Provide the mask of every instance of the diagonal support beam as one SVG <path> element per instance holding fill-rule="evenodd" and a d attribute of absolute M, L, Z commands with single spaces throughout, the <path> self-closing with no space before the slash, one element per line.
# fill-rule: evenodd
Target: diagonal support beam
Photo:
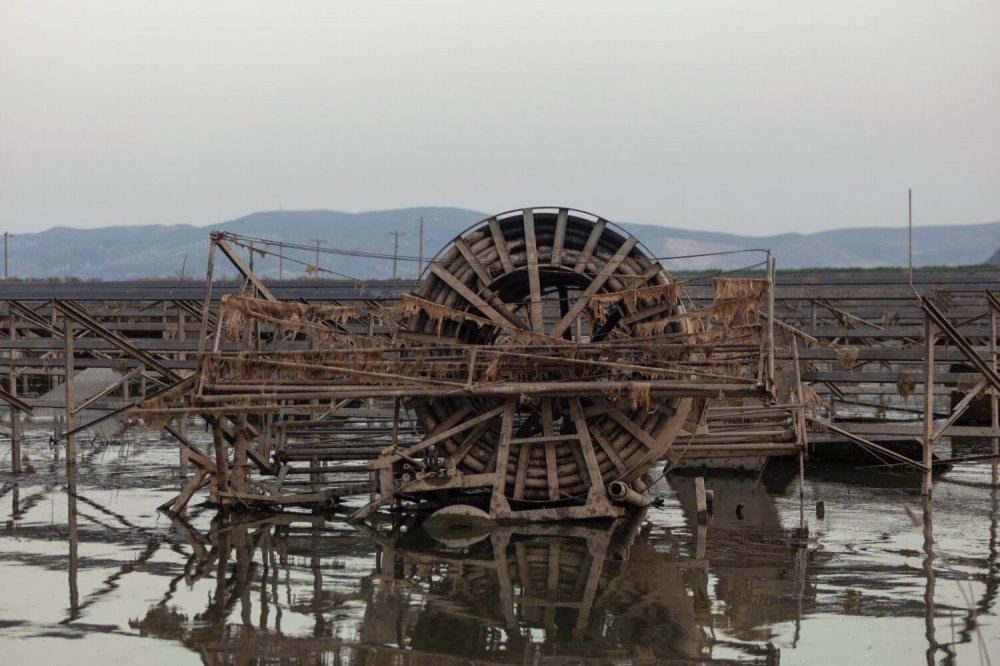
<path fill-rule="evenodd" d="M 996 391 L 1000 391 L 1000 375 L 993 369 L 989 363 L 980 357 L 973 347 L 958 331 L 931 301 L 918 295 L 918 303 L 927 316 L 940 328 L 947 338 L 951 340 L 968 361 L 979 373 L 983 375 Z"/>
<path fill-rule="evenodd" d="M 259 294 L 261 298 L 270 301 L 274 301 L 278 300 L 273 295 L 263 284 L 233 249 L 225 239 L 225 233 L 213 233 L 212 238 L 217 247 L 221 250 L 243 277 L 252 284 Z"/>
<path fill-rule="evenodd" d="M 514 329 L 520 330 L 492 306 L 470 289 L 451 273 L 437 263 L 431 263 L 430 268 L 431 272 L 441 279 L 472 305 L 498 326 L 506 330 Z"/>
<path fill-rule="evenodd" d="M 925 472 L 928 471 L 928 467 L 921 462 L 909 458 L 905 456 L 848 431 L 837 427 L 816 417 L 806 415 L 806 420 L 820 428 L 847 438 L 863 447 L 872 451 L 876 451 L 886 456 Z"/>
<path fill-rule="evenodd" d="M 2 388 L 0 388 L 0 400 L 1 400 L 29 414 L 33 414 L 33 407 L 27 403 L 8 392 Z"/>
<path fill-rule="evenodd" d="M 135 346 L 123 336 L 107 328 L 77 304 L 69 301 L 53 300 L 53 306 L 65 315 L 94 333 L 166 377 L 174 381 L 178 381 L 182 378 L 176 373 L 165 366 L 151 354 Z"/>
<path fill-rule="evenodd" d="M 596 294 L 629 254 L 638 242 L 634 236 L 630 236 L 616 253 L 589 285 L 586 290 L 579 294 L 575 303 L 550 333 L 551 337 L 559 337 L 567 330 L 588 305 L 590 296 Z"/>

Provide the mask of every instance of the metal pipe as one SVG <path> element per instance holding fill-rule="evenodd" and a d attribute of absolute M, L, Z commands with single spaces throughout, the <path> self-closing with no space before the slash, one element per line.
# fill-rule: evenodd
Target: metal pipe
<path fill-rule="evenodd" d="M 620 481 L 613 481 L 608 485 L 607 490 L 609 497 L 615 502 L 628 504 L 640 508 L 648 506 L 652 503 L 652 498 L 647 495 L 638 492 L 625 483 Z"/>

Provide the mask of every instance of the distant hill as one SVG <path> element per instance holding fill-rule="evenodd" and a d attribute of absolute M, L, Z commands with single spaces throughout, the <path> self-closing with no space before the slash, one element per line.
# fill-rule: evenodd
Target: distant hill
<path fill-rule="evenodd" d="M 393 255 L 393 232 L 400 232 L 398 255 L 415 258 L 419 253 L 417 219 L 424 217 L 424 252 L 428 259 L 463 230 L 488 216 L 482 212 L 446 207 L 427 207 L 353 214 L 333 211 L 274 211 L 257 213 L 209 227 L 149 225 L 84 230 L 61 227 L 38 233 L 12 236 L 9 242 L 10 276 L 24 278 L 67 277 L 110 280 L 186 276 L 200 278 L 205 274 L 210 229 L 225 230 L 247 236 L 313 247 L 318 239 L 322 247 Z M 824 268 L 902 266 L 907 265 L 907 233 L 905 228 L 853 228 L 810 234 L 789 233 L 766 238 L 627 223 L 623 226 L 638 237 L 655 256 L 664 257 L 730 252 L 750 248 L 773 249 L 779 268 Z M 984 224 L 914 228 L 914 266 L 983 264 L 991 250 L 1000 246 L 1000 222 Z M 323 254 L 319 265 L 341 274 L 360 278 L 389 277 L 392 271 L 392 259 Z M 737 253 L 663 261 L 668 271 L 739 267 L 760 261 L 760 255 Z M 275 257 L 256 257 L 255 271 L 266 276 L 290 278 L 307 274 L 305 263 L 315 263 L 314 254 L 304 250 L 297 253 L 303 263 L 295 263 L 290 256 L 281 262 Z M 400 260 L 396 273 L 401 277 L 414 276 L 417 262 Z M 1000 263 L 1000 250 L 989 262 Z"/>
<path fill-rule="evenodd" d="M 1000 266 L 1000 248 L 985 262 L 988 265 L 995 265 Z"/>

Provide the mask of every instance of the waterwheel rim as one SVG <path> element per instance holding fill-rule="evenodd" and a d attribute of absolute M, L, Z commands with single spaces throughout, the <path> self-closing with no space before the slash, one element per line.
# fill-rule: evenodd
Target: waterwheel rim
<path fill-rule="evenodd" d="M 526 338 L 541 343 L 583 344 L 636 338 L 635 326 L 629 318 L 652 304 L 639 297 L 615 304 L 603 315 L 587 307 L 591 296 L 618 293 L 635 286 L 669 285 L 675 282 L 635 238 L 600 217 L 567 208 L 527 208 L 487 218 L 459 235 L 429 264 L 418 296 L 426 302 L 472 315 L 487 325 L 467 325 L 453 319 L 439 319 L 422 310 L 408 320 L 405 330 L 435 337 L 443 343 L 494 349 L 515 346 Z M 691 401 L 683 398 L 656 399 L 637 406 L 620 396 L 606 395 L 600 389 L 600 377 L 588 374 L 596 389 L 587 397 L 522 396 L 515 406 L 503 493 L 512 506 L 584 502 L 593 487 L 639 477 L 664 454 L 683 424 Z M 501 414 L 439 445 L 446 456 L 457 456 L 457 469 L 466 474 L 494 472 L 503 429 Z M 428 433 L 449 419 L 499 411 L 503 401 L 456 395 L 416 403 L 413 410 Z M 669 330 L 684 331 L 688 325 L 679 295 L 667 304 L 660 303 L 657 317 L 674 319 Z M 540 379 L 555 382 L 573 380 L 564 366 L 555 374 L 540 373 Z"/>

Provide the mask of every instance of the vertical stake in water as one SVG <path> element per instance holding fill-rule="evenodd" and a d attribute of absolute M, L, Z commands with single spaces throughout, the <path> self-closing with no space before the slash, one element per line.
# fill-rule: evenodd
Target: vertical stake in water
<path fill-rule="evenodd" d="M 73 380 L 75 361 L 73 341 L 73 321 L 64 311 L 64 334 L 65 350 L 64 377 L 66 420 L 66 464 L 68 470 L 76 465 L 76 447 L 75 436 L 72 432 L 74 428 L 73 419 L 74 394 L 73 387 Z"/>
<path fill-rule="evenodd" d="M 934 390 L 934 326 L 929 316 L 925 315 L 925 358 L 924 381 L 924 433 L 923 462 L 925 469 L 921 492 L 922 495 L 930 496 L 932 489 L 932 474 L 933 430 Z"/>
<path fill-rule="evenodd" d="M 767 261 L 768 294 L 767 313 L 767 359 L 768 363 L 767 372 L 767 390 L 773 394 L 774 388 L 774 377 L 775 363 L 774 340 L 775 270 L 775 263 L 774 258 L 770 250 L 768 250 Z"/>
<path fill-rule="evenodd" d="M 998 451 L 1000 432 L 1000 395 L 994 386 L 991 392 L 991 404 L 992 454 L 995 458 L 1000 452 Z M 990 303 L 990 328 L 991 332 L 990 341 L 991 363 L 993 371 L 997 372 L 998 368 L 997 337 L 997 309 Z M 994 461 L 994 472 L 996 469 L 996 461 Z"/>
<path fill-rule="evenodd" d="M 11 440 L 12 473 L 22 473 L 20 411 L 13 403 L 10 408 L 10 418 Z M 17 383 L 16 364 L 17 352 L 12 348 L 9 353 L 10 357 L 9 374 L 9 387 L 11 396 L 17 396 Z M 16 340 L 17 336 L 16 316 L 12 308 L 8 307 L 9 329 L 9 338 L 12 342 Z"/>
<path fill-rule="evenodd" d="M 806 453 L 806 433 L 804 413 L 804 403 L 797 345 L 797 339 L 793 333 L 792 338 L 793 359 L 795 374 L 796 397 L 798 402 L 798 408 L 796 412 L 796 443 L 799 448 L 799 480 L 800 502 L 800 514 L 802 501 L 804 497 L 804 464 Z"/>

